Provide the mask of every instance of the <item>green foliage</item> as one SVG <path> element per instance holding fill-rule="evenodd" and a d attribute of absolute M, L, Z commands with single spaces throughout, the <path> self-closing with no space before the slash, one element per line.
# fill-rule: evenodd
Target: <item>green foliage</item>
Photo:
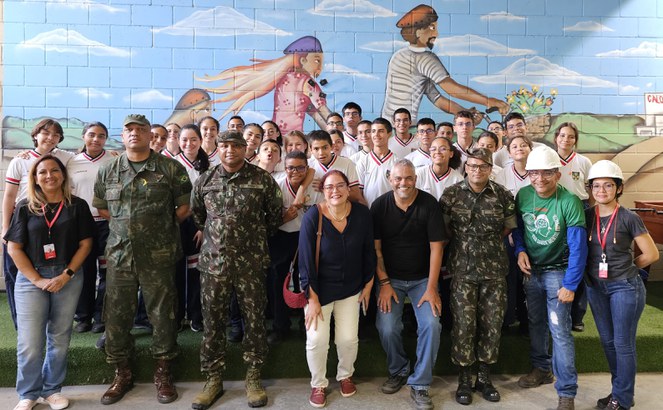
<path fill-rule="evenodd" d="M 557 90 L 553 87 L 550 92 L 550 96 L 546 97 L 538 86 L 532 86 L 531 91 L 522 86 L 517 92 L 515 90 L 506 96 L 506 100 L 509 105 L 512 112 L 519 112 L 526 116 L 535 116 L 549 113 L 557 95 Z"/>

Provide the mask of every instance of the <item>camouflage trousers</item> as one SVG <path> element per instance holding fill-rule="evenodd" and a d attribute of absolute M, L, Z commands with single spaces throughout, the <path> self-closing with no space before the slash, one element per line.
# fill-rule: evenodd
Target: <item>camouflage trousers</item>
<path fill-rule="evenodd" d="M 474 281 L 453 277 L 451 287 L 451 307 L 453 318 L 451 359 L 453 363 L 460 366 L 470 366 L 477 361 L 492 364 L 496 362 L 498 358 L 502 324 L 506 306 L 506 279 L 502 277 L 495 279 Z"/>
<path fill-rule="evenodd" d="M 148 317 L 153 329 L 151 350 L 154 358 L 170 360 L 177 356 L 177 330 L 175 318 L 177 306 L 177 299 L 175 285 L 175 266 L 150 270 L 143 269 L 139 272 L 134 269 L 129 271 L 117 270 L 109 264 L 106 279 L 106 292 L 104 301 L 103 314 L 106 330 L 106 342 L 105 349 L 108 363 L 117 363 L 131 358 L 134 350 L 134 340 L 130 332 L 133 326 L 137 305 L 137 296 L 139 285 L 142 290 Z"/>
<path fill-rule="evenodd" d="M 236 292 L 241 314 L 245 324 L 245 332 L 243 342 L 243 361 L 249 365 L 260 367 L 265 361 L 268 350 L 266 339 L 266 331 L 264 314 L 266 305 L 265 274 L 262 270 L 241 273 L 239 274 L 213 275 L 201 270 L 201 297 L 204 333 L 200 353 L 201 371 L 207 374 L 224 371 L 226 364 L 226 325 L 228 321 L 229 309 L 232 290 Z"/>

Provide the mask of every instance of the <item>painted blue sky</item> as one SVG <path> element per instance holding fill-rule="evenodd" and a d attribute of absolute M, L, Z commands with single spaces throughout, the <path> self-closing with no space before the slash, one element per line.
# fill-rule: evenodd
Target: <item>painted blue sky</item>
<path fill-rule="evenodd" d="M 394 51 L 405 45 L 395 24 L 402 15 L 422 1 L 338 0 L 279 0 L 195 1 L 196 6 L 173 0 L 154 0 L 145 4 L 83 0 L 37 1 L 4 1 L 4 72 L 3 85 L 4 115 L 32 118 L 44 115 L 106 122 L 114 130 L 128 112 L 145 112 L 155 122 L 164 122 L 181 96 L 190 88 L 206 86 L 194 78 L 216 74 L 230 67 L 251 64 L 251 59 L 272 59 L 284 55 L 282 51 L 293 39 L 312 34 L 321 41 L 326 57 L 321 79 L 327 79 L 328 106 L 338 111 L 346 101 L 357 101 L 365 110 L 364 118 L 374 118 L 382 109 L 388 60 Z M 644 114 L 643 93 L 663 90 L 660 74 L 663 70 L 663 3 L 655 0 L 552 0 L 530 1 L 485 0 L 442 0 L 429 2 L 438 12 L 439 36 L 433 49 L 455 80 L 492 97 L 503 99 L 511 90 L 538 85 L 549 95 L 551 87 L 560 92 L 552 112 L 585 112 L 605 114 Z M 271 118 L 274 97 L 270 94 L 250 103 L 239 113 L 250 122 Z M 450 118 L 424 101 L 419 116 L 431 115 L 438 121 Z M 226 105 L 215 106 L 218 116 Z"/>

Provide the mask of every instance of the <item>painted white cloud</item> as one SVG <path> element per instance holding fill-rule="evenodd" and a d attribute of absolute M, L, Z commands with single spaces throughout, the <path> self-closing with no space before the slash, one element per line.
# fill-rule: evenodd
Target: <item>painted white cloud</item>
<path fill-rule="evenodd" d="M 248 17 L 240 13 L 231 7 L 220 6 L 210 9 L 197 11 L 185 18 L 168 27 L 158 28 L 152 30 L 157 33 L 163 33 L 173 35 L 182 35 L 191 36 L 194 32 L 199 36 L 224 36 L 247 35 L 271 35 L 284 36 L 291 35 L 291 33 L 278 29 L 268 24 Z"/>
<path fill-rule="evenodd" d="M 648 82 L 647 84 L 646 82 L 646 87 L 649 88 L 653 87 L 654 83 L 652 82 Z"/>
<path fill-rule="evenodd" d="M 88 38 L 76 31 L 61 28 L 50 31 L 41 33 L 30 39 L 21 42 L 18 46 L 22 48 L 35 48 L 47 51 L 54 51 L 64 53 L 84 54 L 89 52 L 90 54 L 100 56 L 125 57 L 130 57 L 131 53 L 126 50 L 109 46 L 97 41 Z"/>
<path fill-rule="evenodd" d="M 584 32 L 613 32 L 614 30 L 596 21 L 581 21 L 572 26 L 563 27 L 565 31 Z"/>
<path fill-rule="evenodd" d="M 638 45 L 639 46 L 622 50 L 618 49 L 606 52 L 595 54 L 599 57 L 663 57 L 663 43 L 648 41 L 644 41 Z"/>
<path fill-rule="evenodd" d="M 408 45 L 408 42 L 401 40 L 393 40 L 391 41 L 378 41 L 370 42 L 360 46 L 359 48 L 364 50 L 378 52 L 392 52 Z"/>
<path fill-rule="evenodd" d="M 340 73 L 345 74 L 349 74 L 353 75 L 358 78 L 369 79 L 373 80 L 378 79 L 378 76 L 361 72 L 357 70 L 351 68 L 344 65 L 333 63 L 325 63 L 324 66 L 324 70 L 329 73 L 336 74 Z"/>
<path fill-rule="evenodd" d="M 498 12 L 493 12 L 486 15 L 483 15 L 479 18 L 483 21 L 495 21 L 506 22 L 525 21 L 526 17 L 514 15 L 505 11 Z"/>
<path fill-rule="evenodd" d="M 535 50 L 529 49 L 511 48 L 493 40 L 476 35 L 470 34 L 441 38 L 436 39 L 434 50 L 435 49 L 438 55 L 449 56 L 508 56 L 529 55 L 536 54 Z"/>
<path fill-rule="evenodd" d="M 84 97 L 94 99 L 103 99 L 107 100 L 111 98 L 112 94 L 108 93 L 92 88 L 82 88 L 76 90 L 76 93 Z"/>
<path fill-rule="evenodd" d="M 605 87 L 610 88 L 617 87 L 616 83 L 591 76 L 587 76 L 565 68 L 539 56 L 533 57 L 521 58 L 502 70 L 495 74 L 472 77 L 473 80 L 483 84 L 498 84 L 535 85 L 547 84 L 557 86 Z"/>
<path fill-rule="evenodd" d="M 52 3 L 56 3 L 59 7 L 74 9 L 98 9 L 106 12 L 111 13 L 127 12 L 127 10 L 122 8 L 114 7 L 109 5 L 96 3 L 96 2 L 88 0 L 51 0 Z"/>
<path fill-rule="evenodd" d="M 244 119 L 245 123 L 254 123 L 261 124 L 267 120 L 271 120 L 271 116 L 268 116 L 260 112 L 251 110 L 241 110 L 240 115 Z"/>
<path fill-rule="evenodd" d="M 397 15 L 391 10 L 372 3 L 367 0 L 321 0 L 318 5 L 313 8 L 308 10 L 308 12 L 315 15 L 345 17 L 363 18 L 386 17 L 392 17 Z"/>
<path fill-rule="evenodd" d="M 131 103 L 137 103 L 144 104 L 142 103 L 161 102 L 172 102 L 174 97 L 164 94 L 157 90 L 152 89 L 146 91 L 133 94 L 124 98 L 125 101 L 131 101 Z"/>
<path fill-rule="evenodd" d="M 640 89 L 640 87 L 629 85 L 624 86 L 620 87 L 620 91 L 626 93 L 639 91 Z"/>

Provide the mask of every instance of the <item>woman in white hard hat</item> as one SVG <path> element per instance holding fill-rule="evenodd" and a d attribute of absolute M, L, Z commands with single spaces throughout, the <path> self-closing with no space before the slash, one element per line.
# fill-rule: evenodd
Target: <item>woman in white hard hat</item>
<path fill-rule="evenodd" d="M 612 392 L 606 397 L 598 400 L 597 404 L 598 408 L 619 409 L 629 409 L 633 403 L 636 368 L 636 333 L 638 321 L 644 308 L 646 292 L 638 271 L 659 259 L 658 249 L 639 216 L 635 213 L 619 205 L 618 200 L 623 191 L 623 175 L 621 169 L 613 162 L 606 160 L 600 160 L 590 168 L 588 177 L 595 206 L 585 211 L 588 230 L 589 251 L 587 261 L 587 293 L 589 301 L 612 376 Z M 643 253 L 633 259 L 632 252 L 633 240 Z"/>

